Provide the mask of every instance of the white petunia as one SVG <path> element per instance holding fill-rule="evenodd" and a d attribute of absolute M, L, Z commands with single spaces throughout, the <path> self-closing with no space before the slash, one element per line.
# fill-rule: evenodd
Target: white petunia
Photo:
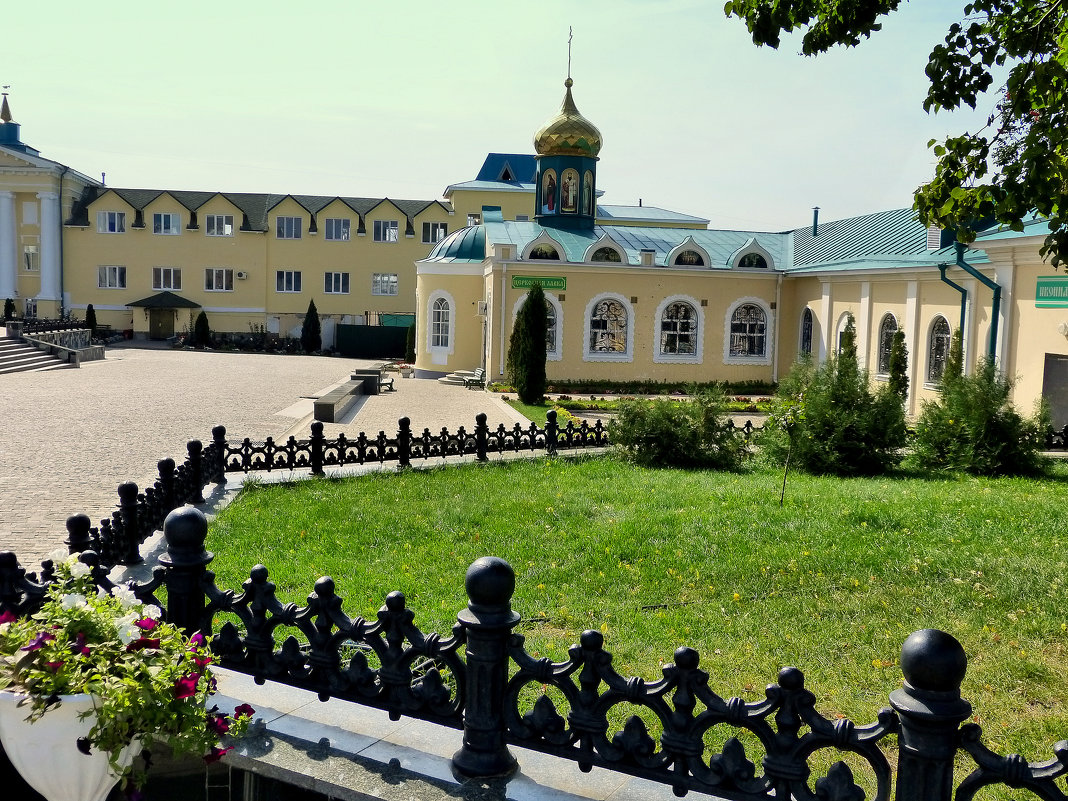
<path fill-rule="evenodd" d="M 143 607 L 143 617 L 154 620 L 158 620 L 161 616 L 162 613 L 160 608 L 155 605 L 148 604 Z"/>
<path fill-rule="evenodd" d="M 50 551 L 46 558 L 52 561 L 55 566 L 65 563 L 68 557 L 68 551 L 63 548 L 58 548 Z"/>
<path fill-rule="evenodd" d="M 85 596 L 79 593 L 70 593 L 61 596 L 60 601 L 61 608 L 66 609 L 82 608 L 86 606 L 87 602 Z"/>
<path fill-rule="evenodd" d="M 127 585 L 120 585 L 112 588 L 112 595 L 119 601 L 123 608 L 129 608 L 139 603 L 132 589 Z"/>
<path fill-rule="evenodd" d="M 117 634 L 121 642 L 125 645 L 141 637 L 141 630 L 136 624 L 138 617 L 135 613 L 130 613 L 114 621 Z"/>
<path fill-rule="evenodd" d="M 73 578 L 80 578 L 88 575 L 91 571 L 90 566 L 80 561 L 74 561 L 70 566 L 70 571 Z"/>

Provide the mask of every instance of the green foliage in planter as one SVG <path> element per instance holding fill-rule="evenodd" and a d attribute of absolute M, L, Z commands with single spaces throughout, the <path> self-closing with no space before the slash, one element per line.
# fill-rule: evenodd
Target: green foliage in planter
<path fill-rule="evenodd" d="M 782 383 L 774 401 L 773 410 L 760 442 L 764 450 L 777 463 L 784 464 L 789 452 L 792 463 L 815 474 L 874 475 L 882 473 L 900 463 L 907 435 L 902 399 L 889 384 L 884 384 L 873 394 L 865 371 L 861 371 L 857 363 L 854 321 L 850 319 L 841 337 L 839 353 L 818 367 L 809 359 L 798 363 Z M 788 427 L 779 422 L 787 413 L 796 421 Z"/>
<path fill-rule="evenodd" d="M 948 358 L 941 386 L 941 399 L 924 403 L 916 428 L 913 455 L 916 462 L 926 468 L 960 471 L 978 475 L 1037 475 L 1045 470 L 1048 463 L 1041 453 L 1049 420 L 1048 409 L 1042 406 L 1029 418 L 1022 417 L 1012 405 L 1010 398 L 1012 382 L 999 372 L 994 361 L 983 359 L 973 374 L 964 377 L 960 372 L 959 336 L 955 333 L 954 340 L 959 355 Z"/>
<path fill-rule="evenodd" d="M 321 329 L 321 324 L 317 310 L 313 300 L 311 300 L 305 317 L 301 333 L 301 345 L 306 353 L 311 353 L 320 350 L 322 346 Z"/>
<path fill-rule="evenodd" d="M 725 395 L 717 389 L 695 392 L 693 399 L 681 401 L 666 399 L 645 400 L 627 399 L 620 400 L 618 417 L 609 423 L 609 439 L 636 463 L 649 466 L 697 467 L 732 469 L 738 466 L 745 453 L 745 444 L 741 437 L 727 426 Z"/>

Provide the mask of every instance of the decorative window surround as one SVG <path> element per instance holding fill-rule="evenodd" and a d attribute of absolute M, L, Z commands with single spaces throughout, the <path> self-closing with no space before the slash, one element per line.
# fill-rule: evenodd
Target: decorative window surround
<path fill-rule="evenodd" d="M 632 362 L 634 343 L 634 310 L 626 297 L 615 293 L 601 293 L 592 298 L 586 306 L 584 313 L 583 348 L 583 362 Z M 615 307 L 603 310 L 610 312 L 622 312 L 626 318 L 614 333 L 625 335 L 624 349 L 616 351 L 599 351 L 591 349 L 591 339 L 593 331 L 592 318 L 596 312 L 600 320 L 604 318 L 598 308 L 603 302 Z M 612 334 L 612 322 L 607 320 L 607 326 L 600 329 L 604 334 Z"/>
<path fill-rule="evenodd" d="M 654 320 L 653 340 L 655 344 L 653 358 L 653 363 L 703 364 L 703 344 L 705 328 L 704 312 L 699 300 L 687 295 L 673 295 L 662 300 L 655 311 Z M 668 307 L 675 303 L 684 303 L 690 306 L 694 314 L 694 330 L 692 334 L 694 342 L 694 353 L 662 353 L 663 316 Z"/>
<path fill-rule="evenodd" d="M 426 347 L 431 356 L 431 362 L 435 365 L 447 365 L 449 356 L 455 351 L 455 316 L 456 304 L 452 295 L 444 290 L 436 290 L 429 296 L 427 306 L 429 323 L 426 334 Z"/>
<path fill-rule="evenodd" d="M 728 264 L 732 269 L 755 270 L 761 271 L 774 268 L 775 262 L 770 252 L 761 246 L 756 239 L 751 237 L 737 250 L 729 257 Z M 752 255 L 761 256 L 766 264 L 762 267 L 758 265 L 742 265 L 743 260 L 752 261 L 748 257 Z"/>
<path fill-rule="evenodd" d="M 559 260 L 566 260 L 563 255 L 566 251 L 560 243 L 547 233 L 543 232 L 536 238 L 527 244 L 523 250 L 521 256 L 523 260 L 531 260 L 531 253 L 540 247 L 548 247 L 556 251 Z"/>
<path fill-rule="evenodd" d="M 774 340 L 774 321 L 769 304 L 762 299 L 754 297 L 745 297 L 735 301 L 727 310 L 724 323 L 724 340 L 723 363 L 730 365 L 768 365 L 772 363 L 771 353 Z M 744 305 L 754 305 L 764 312 L 764 350 L 763 354 L 744 356 L 731 356 L 732 321 L 736 311 Z"/>
<path fill-rule="evenodd" d="M 666 265 L 687 269 L 708 269 L 712 263 L 711 259 L 707 251 L 701 246 L 696 243 L 692 236 L 687 236 L 685 240 L 668 252 L 666 260 Z M 693 251 L 700 257 L 703 263 L 698 265 L 684 264 L 676 264 L 676 261 L 687 251 Z"/>
<path fill-rule="evenodd" d="M 899 327 L 896 317 L 891 313 L 886 313 L 880 321 L 878 337 L 876 358 L 877 376 L 884 377 L 889 376 L 890 362 L 890 355 L 893 339 Z"/>

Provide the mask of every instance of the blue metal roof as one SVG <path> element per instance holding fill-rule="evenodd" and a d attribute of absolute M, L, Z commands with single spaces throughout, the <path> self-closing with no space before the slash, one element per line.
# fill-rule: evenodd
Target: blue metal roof
<path fill-rule="evenodd" d="M 522 183 L 528 183 L 533 184 L 536 180 L 537 167 L 536 156 L 528 154 L 513 154 L 489 153 L 474 180 L 481 181 Z"/>

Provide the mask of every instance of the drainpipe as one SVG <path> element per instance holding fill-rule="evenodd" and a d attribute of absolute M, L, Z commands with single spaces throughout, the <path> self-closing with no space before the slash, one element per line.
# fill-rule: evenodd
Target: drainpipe
<path fill-rule="evenodd" d="M 996 357 L 996 350 L 1001 297 L 1001 287 L 995 282 L 983 275 L 963 259 L 964 247 L 963 243 L 957 242 L 955 246 L 956 250 L 956 264 L 982 283 L 988 288 L 992 290 L 993 295 L 992 302 L 990 337 L 988 347 L 988 358 L 993 362 Z"/>
<path fill-rule="evenodd" d="M 950 265 L 947 263 L 940 263 L 938 266 L 941 281 L 947 284 L 958 291 L 961 295 L 959 323 L 959 328 L 963 335 L 965 323 L 967 298 L 967 290 L 963 287 L 950 279 L 946 275 L 946 271 Z"/>

